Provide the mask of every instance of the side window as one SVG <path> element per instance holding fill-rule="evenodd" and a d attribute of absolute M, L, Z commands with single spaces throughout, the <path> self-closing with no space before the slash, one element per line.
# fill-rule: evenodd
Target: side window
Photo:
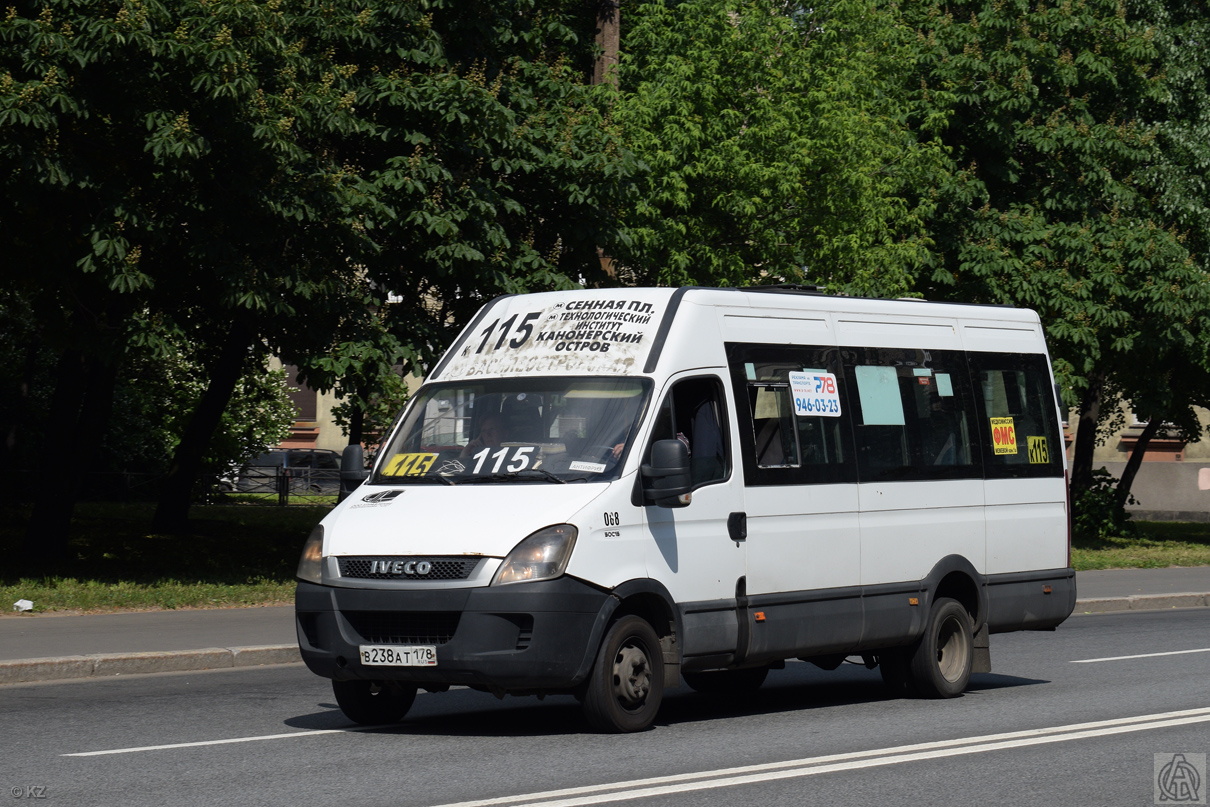
<path fill-rule="evenodd" d="M 746 483 L 761 485 L 855 482 L 856 476 L 847 404 L 839 372 L 839 352 L 836 348 L 776 345 L 728 344 L 728 352 L 733 388 L 742 410 L 738 415 Z"/>
<path fill-rule="evenodd" d="M 725 403 L 721 385 L 716 378 L 703 377 L 687 379 L 676 383 L 666 396 L 657 412 L 651 440 L 679 439 L 689 447 L 692 479 L 694 487 L 726 479 L 730 471 Z"/>
<path fill-rule="evenodd" d="M 857 349 L 845 368 L 847 387 L 855 409 L 854 426 L 860 479 L 864 481 L 926 479 L 976 478 L 982 475 L 974 404 L 967 367 L 960 352 L 889 348 Z"/>
<path fill-rule="evenodd" d="M 753 419 L 753 430 L 755 441 L 755 459 L 758 467 L 797 467 L 801 465 L 797 431 L 794 423 L 793 404 L 789 382 L 774 383 L 755 383 L 748 386 L 749 404 Z"/>
<path fill-rule="evenodd" d="M 981 440 L 983 444 L 987 478 L 1061 476 L 1064 446 L 1058 427 L 1057 409 L 1048 366 L 1043 356 L 1034 354 L 980 354 L 970 354 L 970 361 L 979 399 Z"/>

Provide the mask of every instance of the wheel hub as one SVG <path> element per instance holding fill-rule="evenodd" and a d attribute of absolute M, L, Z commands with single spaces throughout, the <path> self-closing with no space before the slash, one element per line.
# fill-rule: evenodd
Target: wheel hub
<path fill-rule="evenodd" d="M 947 680 L 953 682 L 960 678 L 965 668 L 965 662 L 968 652 L 966 637 L 955 620 L 951 619 L 944 622 L 939 633 L 937 643 L 937 658 L 938 668 L 942 676 Z"/>
<path fill-rule="evenodd" d="M 620 649 L 615 659 L 613 674 L 615 692 L 622 703 L 630 708 L 644 704 L 650 688 L 650 666 L 646 655 L 640 648 L 627 646 Z"/>

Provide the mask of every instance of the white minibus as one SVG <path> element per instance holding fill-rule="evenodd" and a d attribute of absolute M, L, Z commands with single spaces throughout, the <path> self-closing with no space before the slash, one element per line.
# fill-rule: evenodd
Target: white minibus
<path fill-rule="evenodd" d="M 672 288 L 574 290 L 497 298 L 479 312 L 413 395 L 367 473 L 357 445 L 345 450 L 345 476 L 356 486 L 311 533 L 300 561 L 295 603 L 301 655 L 312 672 L 332 680 L 337 704 L 355 723 L 380 724 L 402 720 L 419 691 L 464 686 L 501 695 L 572 693 L 595 730 L 638 731 L 652 724 L 666 689 L 684 683 L 701 692 L 735 693 L 760 687 L 768 671 L 797 658 L 831 670 L 849 657 L 877 668 L 894 691 L 944 699 L 964 692 L 972 673 L 990 671 L 989 634 L 1055 628 L 1074 609 L 1065 453 L 1056 391 L 1040 322 L 1033 311 L 999 307 L 829 296 L 806 287 L 776 286 L 740 289 Z"/>

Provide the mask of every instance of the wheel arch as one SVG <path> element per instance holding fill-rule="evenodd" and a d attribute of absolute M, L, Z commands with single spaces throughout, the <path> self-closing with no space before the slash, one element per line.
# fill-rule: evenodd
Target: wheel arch
<path fill-rule="evenodd" d="M 623 582 L 614 588 L 597 616 L 587 654 L 576 680 L 584 680 L 588 674 L 607 629 L 620 618 L 630 615 L 637 616 L 648 622 L 660 639 L 665 671 L 665 689 L 680 684 L 681 641 L 682 626 L 679 612 L 669 591 L 658 580 L 639 578 Z"/>
<path fill-rule="evenodd" d="M 929 598 L 928 607 L 939 598 L 951 598 L 962 604 L 971 616 L 973 626 L 976 631 L 985 623 L 988 611 L 986 587 L 986 577 L 978 572 L 968 559 L 959 555 L 952 555 L 944 557 L 935 565 L 925 580 Z"/>

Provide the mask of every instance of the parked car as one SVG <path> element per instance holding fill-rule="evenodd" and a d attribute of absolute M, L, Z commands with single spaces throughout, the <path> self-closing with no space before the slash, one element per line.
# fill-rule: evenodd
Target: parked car
<path fill-rule="evenodd" d="M 241 492 L 278 493 L 278 479 L 284 477 L 289 479 L 289 492 L 334 495 L 339 491 L 340 454 L 332 450 L 291 448 L 287 449 L 274 449 L 257 456 L 241 467 L 235 481 L 235 491 Z"/>

